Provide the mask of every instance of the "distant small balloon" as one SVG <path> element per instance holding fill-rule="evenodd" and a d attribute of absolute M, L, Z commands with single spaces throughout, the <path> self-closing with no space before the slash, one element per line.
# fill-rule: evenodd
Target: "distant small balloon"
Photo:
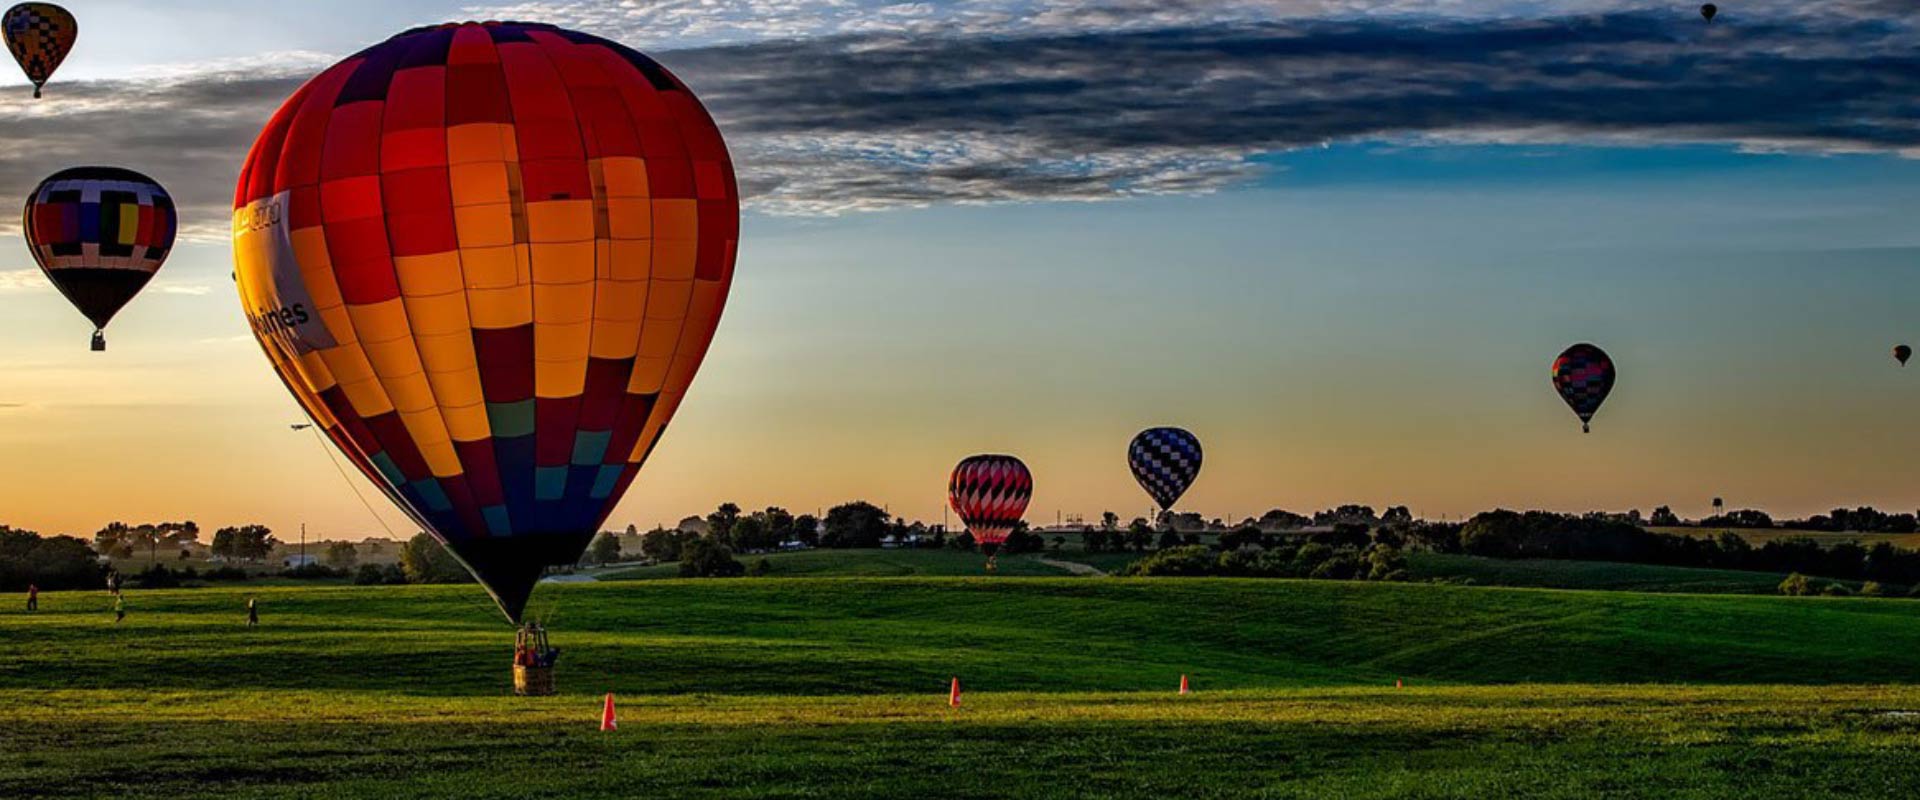
<path fill-rule="evenodd" d="M 1709 3 L 1701 6 L 1700 13 L 1710 24 L 1718 14 L 1718 8 L 1715 4 Z"/>
<path fill-rule="evenodd" d="M 0 19 L 7 47 L 34 86 L 33 97 L 41 98 L 42 88 L 70 51 L 77 37 L 77 21 L 66 9 L 50 3 L 28 2 L 12 6 Z"/>
<path fill-rule="evenodd" d="M 1593 344 L 1579 343 L 1568 348 L 1552 363 L 1552 382 L 1559 395 L 1576 414 L 1583 424 L 1583 431 L 1587 431 L 1590 421 L 1610 392 L 1616 377 L 1614 364 L 1606 353 Z"/>
<path fill-rule="evenodd" d="M 1903 366 L 1907 363 L 1912 354 L 1912 350 L 1908 345 L 1900 344 L 1893 347 L 1893 354 L 1897 361 Z"/>

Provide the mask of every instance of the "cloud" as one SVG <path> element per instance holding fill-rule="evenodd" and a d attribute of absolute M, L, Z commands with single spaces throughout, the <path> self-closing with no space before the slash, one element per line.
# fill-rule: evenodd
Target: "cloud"
<path fill-rule="evenodd" d="M 1107 199 L 1160 193 L 1205 193 L 1255 178 L 1268 154 L 1333 142 L 1663 145 L 1709 143 L 1757 151 L 1920 153 L 1920 38 L 1902 0 L 1743 3 L 1710 27 L 1672 5 L 1620 0 L 1506 3 L 1193 0 L 1045 3 L 1014 0 L 961 4 L 739 0 L 657 0 L 619 4 L 546 2 L 482 8 L 474 16 L 546 18 L 640 44 L 692 40 L 711 44 L 653 53 L 698 91 L 729 138 L 750 208 L 776 213 L 811 214 L 933 204 Z M 253 135 L 301 77 L 221 66 L 117 82 L 63 84 L 57 102 L 8 104 L 0 114 L 0 194 L 23 195 L 46 171 L 106 154 L 167 184 L 181 204 L 189 236 L 224 239 L 233 178 Z"/>
<path fill-rule="evenodd" d="M 0 270 L 0 294 L 20 293 L 50 291 L 53 287 L 45 275 L 36 267 L 26 269 L 16 269 Z"/>
<path fill-rule="evenodd" d="M 212 291 L 212 287 L 204 284 L 166 284 L 153 287 L 153 291 L 163 294 L 197 296 L 203 296 L 208 294 Z"/>

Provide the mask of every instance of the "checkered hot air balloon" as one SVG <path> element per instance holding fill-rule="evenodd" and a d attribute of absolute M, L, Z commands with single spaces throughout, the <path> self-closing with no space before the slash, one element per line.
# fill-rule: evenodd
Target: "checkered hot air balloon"
<path fill-rule="evenodd" d="M 1021 520 L 1031 497 L 1033 486 L 1031 474 L 1023 462 L 1014 456 L 985 454 L 966 457 L 954 469 L 950 478 L 949 497 L 950 503 L 976 541 L 983 546 L 997 546 L 1003 543 Z"/>
<path fill-rule="evenodd" d="M 43 86 L 70 51 L 77 37 L 77 22 L 70 12 L 60 6 L 49 3 L 30 2 L 13 5 L 0 19 L 0 32 L 4 32 L 7 47 L 34 86 L 33 98 L 41 98 Z"/>
<path fill-rule="evenodd" d="M 45 178 L 28 197 L 23 214 L 23 232 L 36 262 L 62 294 L 95 325 L 92 350 L 104 350 L 104 327 L 148 283 L 167 258 L 176 236 L 177 220 L 174 203 L 165 189 L 144 174 L 116 167 L 89 166 L 66 169 Z"/>
<path fill-rule="evenodd" d="M 1604 351 L 1592 344 L 1580 343 L 1567 348 L 1552 364 L 1552 382 L 1559 395 L 1581 420 L 1584 431 L 1588 431 L 1590 421 L 1610 392 L 1615 382 L 1616 372 L 1614 364 Z"/>
<path fill-rule="evenodd" d="M 515 622 L 545 566 L 574 562 L 637 474 L 683 398 L 712 340 L 734 271 L 739 198 L 721 132 L 686 85 L 649 57 L 606 39 L 542 24 L 492 22 L 439 25 L 407 31 L 330 67 L 298 90 L 266 125 L 240 173 L 233 217 L 236 282 L 257 339 L 290 390 L 349 460 L 471 569 Z"/>
<path fill-rule="evenodd" d="M 1171 427 L 1158 427 L 1142 431 L 1133 438 L 1128 449 L 1128 462 L 1133 475 L 1162 511 L 1170 510 L 1196 478 L 1202 463 L 1202 450 L 1197 437 L 1184 429 Z"/>

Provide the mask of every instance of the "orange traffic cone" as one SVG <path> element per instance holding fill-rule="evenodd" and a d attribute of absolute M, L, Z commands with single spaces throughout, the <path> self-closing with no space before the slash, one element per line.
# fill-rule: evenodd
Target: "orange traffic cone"
<path fill-rule="evenodd" d="M 1190 689 L 1188 676 L 1186 674 L 1182 674 L 1180 681 L 1179 689 L 1178 693 L 1181 695 L 1186 695 L 1190 693 Z"/>
<path fill-rule="evenodd" d="M 1395 686 L 1397 688 L 1403 688 L 1403 684 L 1401 679 L 1396 679 Z"/>
<path fill-rule="evenodd" d="M 951 684 L 949 702 L 950 707 L 961 707 L 961 691 L 959 679 L 954 677 Z"/>
<path fill-rule="evenodd" d="M 617 726 L 614 695 L 609 692 L 605 698 L 600 730 L 604 732 L 616 730 Z"/>

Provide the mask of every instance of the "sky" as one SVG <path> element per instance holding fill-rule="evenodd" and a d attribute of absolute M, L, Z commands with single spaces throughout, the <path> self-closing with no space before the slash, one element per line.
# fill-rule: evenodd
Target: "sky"
<path fill-rule="evenodd" d="M 1228 519 L 1356 502 L 1454 519 L 1489 507 L 1707 512 L 1710 498 L 1796 517 L 1844 505 L 1920 508 L 1920 364 L 1901 370 L 1888 351 L 1920 336 L 1920 23 L 1907 0 L 1731 1 L 1709 26 L 1691 2 L 1090 0 L 884 3 L 861 0 L 642 0 L 484 5 L 413 0 L 225 3 L 67 2 L 82 24 L 78 45 L 38 103 L 17 73 L 0 71 L 0 196 L 23 197 L 44 174 L 81 162 L 134 167 L 166 184 L 180 205 L 185 236 L 151 286 L 113 321 L 106 354 L 86 351 L 90 327 L 37 272 L 12 219 L 0 223 L 0 524 L 85 535 L 109 522 L 193 518 L 204 528 L 254 522 L 324 538 L 412 533 L 413 527 L 358 475 L 344 476 L 320 440 L 287 425 L 305 420 L 252 341 L 231 285 L 227 222 L 237 167 L 266 117 L 303 81 L 332 62 L 416 24 L 469 19 L 537 19 L 614 38 L 654 55 L 704 99 L 730 144 L 745 202 L 736 281 L 714 344 L 686 402 L 608 526 L 667 524 L 725 501 L 809 512 L 860 497 L 909 518 L 940 521 L 951 465 L 977 451 L 1019 454 L 1036 474 L 1029 521 L 1149 510 L 1125 465 L 1126 442 L 1143 427 L 1178 424 L 1200 436 L 1207 462 L 1180 509 Z M 1552 357 L 1580 340 L 1604 346 L 1620 368 L 1614 393 L 1584 436 L 1547 381 Z"/>

